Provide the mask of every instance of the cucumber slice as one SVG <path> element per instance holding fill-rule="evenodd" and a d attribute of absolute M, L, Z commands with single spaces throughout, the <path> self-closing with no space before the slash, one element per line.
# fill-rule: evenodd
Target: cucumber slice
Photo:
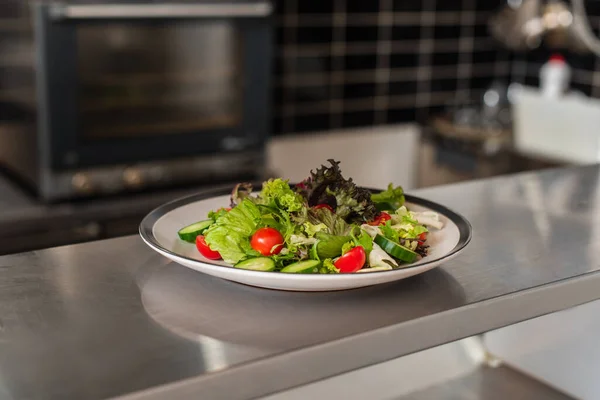
<path fill-rule="evenodd" d="M 376 235 L 374 242 L 380 246 L 384 251 L 393 257 L 407 263 L 411 263 L 415 261 L 418 255 L 418 254 L 411 250 L 388 239 L 381 235 Z"/>
<path fill-rule="evenodd" d="M 274 261 L 270 258 L 264 257 L 259 257 L 257 258 L 253 258 L 242 261 L 237 264 L 233 267 L 242 269 L 258 271 L 271 271 L 275 270 L 275 265 Z"/>
<path fill-rule="evenodd" d="M 280 271 L 283 273 L 317 273 L 320 262 L 316 260 L 307 260 L 305 261 L 301 261 L 291 264 L 287 266 Z"/>
<path fill-rule="evenodd" d="M 195 243 L 196 237 L 203 233 L 214 221 L 211 219 L 208 220 L 204 220 L 187 226 L 178 231 L 178 236 L 183 240 L 191 243 Z"/>

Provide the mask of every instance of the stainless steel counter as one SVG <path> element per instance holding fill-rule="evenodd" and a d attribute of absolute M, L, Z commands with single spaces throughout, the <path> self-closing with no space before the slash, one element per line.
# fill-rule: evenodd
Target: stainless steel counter
<path fill-rule="evenodd" d="M 190 398 L 236 399 L 257 397 L 400 356 L 600 298 L 600 168 L 593 166 L 526 174 L 414 191 L 419 195 L 448 205 L 466 216 L 472 222 L 475 238 L 464 253 L 443 267 L 397 283 L 350 291 L 329 293 L 287 293 L 248 287 L 208 277 L 171 263 L 151 251 L 135 236 L 0 257 L 0 398 L 30 399 L 103 398 L 120 395 L 128 399 Z"/>

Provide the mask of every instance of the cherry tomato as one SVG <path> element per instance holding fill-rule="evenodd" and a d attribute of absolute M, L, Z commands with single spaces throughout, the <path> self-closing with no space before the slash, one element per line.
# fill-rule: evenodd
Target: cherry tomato
<path fill-rule="evenodd" d="M 223 207 L 221 208 L 220 208 L 216 211 L 218 212 L 223 210 L 227 212 L 231 211 L 231 208 L 227 207 L 228 208 Z"/>
<path fill-rule="evenodd" d="M 324 208 L 329 210 L 330 212 L 334 213 L 334 211 L 332 207 L 327 204 L 319 204 L 315 206 L 312 208 L 316 210 L 319 209 Z"/>
<path fill-rule="evenodd" d="M 368 223 L 370 225 L 374 226 L 383 225 L 389 220 L 391 220 L 391 216 L 387 213 L 385 212 L 381 212 L 374 220 Z"/>
<path fill-rule="evenodd" d="M 427 237 L 427 233 L 425 232 L 422 233 L 418 236 L 418 240 L 421 245 L 426 241 Z"/>
<path fill-rule="evenodd" d="M 205 239 L 204 235 L 200 235 L 196 237 L 196 246 L 198 250 L 204 257 L 208 259 L 215 260 L 221 259 L 221 256 L 219 252 L 215 251 L 212 250 L 206 242 Z"/>
<path fill-rule="evenodd" d="M 340 273 L 353 273 L 359 270 L 364 266 L 366 259 L 366 254 L 364 248 L 361 246 L 357 246 L 352 249 L 346 253 L 336 260 L 334 264 L 336 268 L 340 270 Z"/>
<path fill-rule="evenodd" d="M 255 232 L 251 239 L 251 247 L 260 253 L 265 256 L 271 256 L 269 255 L 279 254 L 283 247 L 284 239 L 280 232 L 275 229 L 270 227 L 260 229 Z"/>

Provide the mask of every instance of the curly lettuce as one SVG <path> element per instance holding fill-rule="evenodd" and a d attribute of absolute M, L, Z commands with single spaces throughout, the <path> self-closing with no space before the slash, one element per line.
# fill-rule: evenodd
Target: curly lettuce
<path fill-rule="evenodd" d="M 319 269 L 319 273 L 322 274 L 335 274 L 341 272 L 335 266 L 332 259 L 328 258 L 323 261 L 321 266 Z"/>
<path fill-rule="evenodd" d="M 338 161 L 329 159 L 330 167 L 323 166 L 315 171 L 311 171 L 311 176 L 300 184 L 296 186 L 296 190 L 307 200 L 309 206 L 312 207 L 321 204 L 326 204 L 332 207 L 337 215 L 349 223 L 360 223 L 373 220 L 379 212 L 371 199 L 371 195 L 370 190 L 358 187 L 351 179 L 346 179 L 342 176 Z"/>
<path fill-rule="evenodd" d="M 275 179 L 271 179 L 264 183 L 259 196 L 263 204 L 290 212 L 296 212 L 301 211 L 304 206 L 304 202 L 303 198 L 291 189 L 288 183 L 288 181 L 279 178 Z"/>

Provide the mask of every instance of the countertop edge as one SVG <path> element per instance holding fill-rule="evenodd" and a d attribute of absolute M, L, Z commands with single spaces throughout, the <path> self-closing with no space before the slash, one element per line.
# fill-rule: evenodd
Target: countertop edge
<path fill-rule="evenodd" d="M 583 275 L 517 292 L 380 329 L 244 364 L 219 372 L 187 379 L 114 398 L 122 400 L 194 399 L 200 398 L 223 399 L 246 399 L 264 396 L 379 363 L 457 340 L 600 299 L 600 272 L 590 272 Z M 398 338 L 403 338 L 403 343 L 399 345 Z"/>

